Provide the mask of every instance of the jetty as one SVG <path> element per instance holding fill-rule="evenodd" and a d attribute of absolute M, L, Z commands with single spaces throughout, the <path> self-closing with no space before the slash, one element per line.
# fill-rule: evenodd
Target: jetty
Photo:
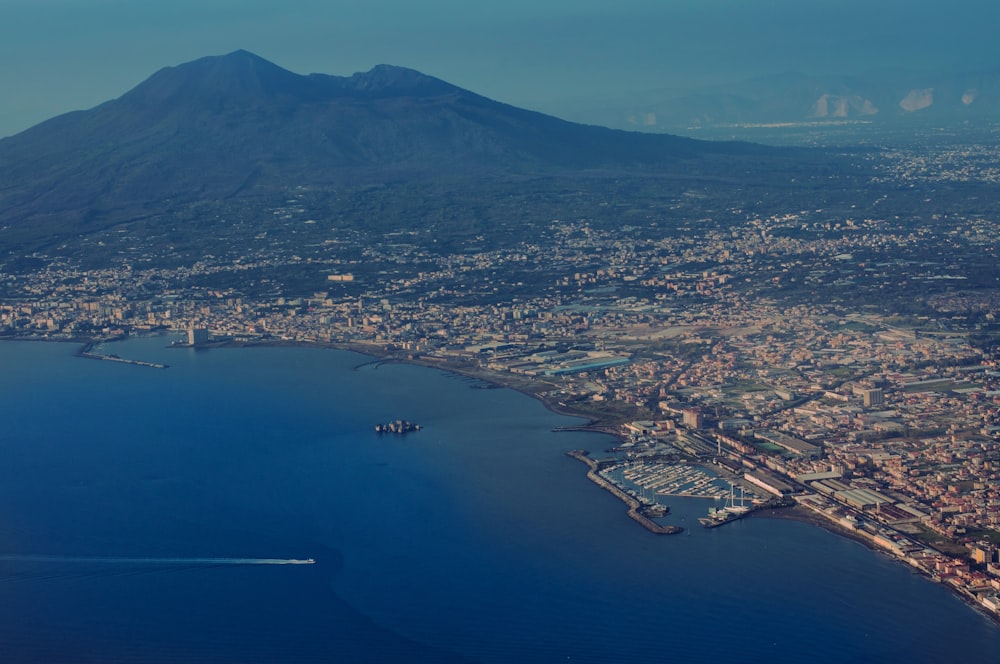
<path fill-rule="evenodd" d="M 632 519 L 654 534 L 665 535 L 677 534 L 683 531 L 682 527 L 676 526 L 662 525 L 649 518 L 650 508 L 644 506 L 640 501 L 600 475 L 598 471 L 600 467 L 597 461 L 591 458 L 586 450 L 571 450 L 566 455 L 585 463 L 588 467 L 587 476 L 591 481 L 614 495 L 625 503 L 628 507 L 627 515 Z M 663 506 L 658 511 L 652 508 L 655 517 L 666 513 L 667 508 Z"/>
<path fill-rule="evenodd" d="M 697 520 L 706 528 L 713 528 L 741 519 L 749 513 L 747 512 L 734 512 L 724 513 L 720 516 L 716 516 L 720 512 L 716 512 L 706 517 L 701 517 Z"/>
<path fill-rule="evenodd" d="M 116 362 L 133 365 L 161 369 L 165 369 L 169 367 L 165 364 L 131 359 L 122 358 L 116 355 L 108 355 L 86 352 L 81 352 L 76 355 L 83 358 Z"/>

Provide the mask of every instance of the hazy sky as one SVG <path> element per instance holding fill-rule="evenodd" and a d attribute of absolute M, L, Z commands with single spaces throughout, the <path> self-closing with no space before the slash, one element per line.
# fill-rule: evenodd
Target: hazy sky
<path fill-rule="evenodd" d="M 872 68 L 992 69 L 1000 66 L 1000 48 L 995 33 L 1000 22 L 1000 4 L 994 0 L 649 0 L 507 0 L 491 3 L 465 0 L 0 0 L 0 136 L 10 135 L 57 114 L 90 107 L 128 91 L 159 68 L 244 48 L 295 72 L 347 75 L 383 62 L 414 68 L 501 101 L 571 118 L 574 100 L 613 99 L 637 92 L 795 71 L 810 73 L 858 73 Z"/>

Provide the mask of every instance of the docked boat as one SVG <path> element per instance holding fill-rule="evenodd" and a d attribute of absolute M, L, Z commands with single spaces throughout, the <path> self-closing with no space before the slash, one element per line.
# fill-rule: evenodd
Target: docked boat
<path fill-rule="evenodd" d="M 745 504 L 745 496 L 741 488 L 738 504 L 735 492 L 735 486 L 731 485 L 730 495 L 725 506 L 720 508 L 711 507 L 707 516 L 699 518 L 699 522 L 706 528 L 711 528 L 740 519 L 747 515 L 752 510 L 751 506 Z"/>

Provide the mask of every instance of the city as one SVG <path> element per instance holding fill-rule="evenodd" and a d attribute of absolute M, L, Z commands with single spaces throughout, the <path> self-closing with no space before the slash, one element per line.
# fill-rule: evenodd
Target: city
<path fill-rule="evenodd" d="M 590 418 L 592 428 L 630 440 L 629 461 L 636 464 L 677 457 L 750 481 L 762 496 L 789 498 L 838 529 L 893 554 L 963 595 L 994 617 L 1000 616 L 1000 365 L 996 333 L 999 219 L 955 210 L 956 192 L 941 196 L 935 186 L 955 182 L 977 194 L 996 182 L 996 147 L 939 145 L 920 150 L 888 149 L 869 157 L 877 174 L 871 190 L 859 194 L 857 208 L 772 209 L 765 215 L 730 205 L 724 219 L 704 213 L 710 194 L 692 190 L 641 210 L 590 194 L 620 225 L 554 217 L 535 226 L 536 233 L 501 247 L 486 233 L 457 239 L 454 248 L 433 249 L 433 230 L 381 229 L 365 235 L 324 219 L 313 192 L 304 187 L 262 211 L 272 225 L 220 257 L 183 249 L 156 262 L 163 240 L 121 230 L 83 241 L 111 247 L 109 264 L 91 267 L 64 255 L 32 254 L 0 274 L 0 334 L 2 338 L 60 340 L 94 344 L 145 331 L 208 331 L 190 339 L 200 344 L 313 344 L 352 349 L 390 360 L 422 363 L 476 376 L 535 395 L 554 410 Z M 920 213 L 900 215 L 887 200 L 893 190 L 926 187 Z M 227 233 L 252 226 L 247 216 L 229 223 Z M 668 227 L 657 222 L 666 217 L 681 220 Z"/>

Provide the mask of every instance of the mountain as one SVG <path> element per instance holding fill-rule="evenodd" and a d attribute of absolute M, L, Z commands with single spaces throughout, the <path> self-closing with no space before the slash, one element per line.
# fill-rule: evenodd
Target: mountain
<path fill-rule="evenodd" d="M 89 110 L 63 114 L 0 142 L 0 273 L 27 274 L 54 260 L 95 269 L 133 263 L 148 266 L 190 265 L 211 254 L 239 262 L 250 255 L 261 261 L 329 260 L 331 248 L 350 237 L 357 246 L 373 246 L 388 237 L 407 237 L 427 252 L 461 252 L 473 247 L 501 250 L 547 230 L 555 219 L 581 220 L 613 234 L 623 227 L 661 228 L 664 234 L 691 218 L 714 224 L 749 214 L 772 215 L 776 210 L 849 207 L 867 181 L 864 162 L 832 151 L 779 148 L 736 142 L 714 142 L 578 124 L 500 103 L 413 70 L 384 65 L 347 77 L 295 74 L 244 50 L 162 69 L 125 94 Z"/>
<path fill-rule="evenodd" d="M 125 95 L 94 108 L 59 116 L 0 142 L 0 226 L 10 225 L 29 235 L 70 224 L 78 230 L 112 225 L 187 203 L 257 195 L 301 185 L 317 185 L 591 169 L 669 169 L 680 162 L 700 159 L 708 155 L 745 155 L 763 149 L 740 144 L 716 144 L 663 135 L 654 136 L 580 125 L 499 103 L 412 70 L 384 65 L 348 77 L 294 74 L 244 50 L 160 70 Z"/>

